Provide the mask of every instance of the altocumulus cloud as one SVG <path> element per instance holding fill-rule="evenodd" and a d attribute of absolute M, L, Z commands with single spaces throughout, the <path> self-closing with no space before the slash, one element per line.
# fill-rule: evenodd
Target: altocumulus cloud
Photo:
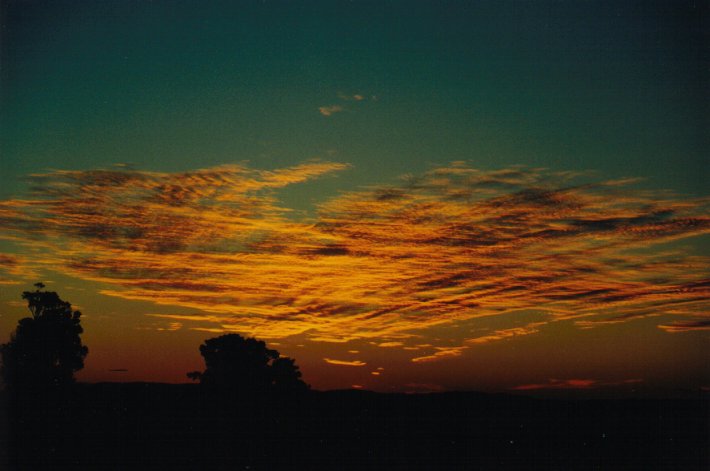
<path fill-rule="evenodd" d="M 315 218 L 295 220 L 277 198 L 277 189 L 347 169 L 342 163 L 311 162 L 275 171 L 254 170 L 239 164 L 181 173 L 146 172 L 124 169 L 50 172 L 31 176 L 32 192 L 27 198 L 0 201 L 0 236 L 28 251 L 42 250 L 46 257 L 9 257 L 3 264 L 13 270 L 61 268 L 76 277 L 111 284 L 103 294 L 195 309 L 196 315 L 160 315 L 177 323 L 212 332 L 234 331 L 271 339 L 303 333 L 313 340 L 339 342 L 365 338 L 393 348 L 414 348 L 406 343 L 434 327 L 491 316 L 512 320 L 510 325 L 483 336 L 466 338 L 461 345 L 431 343 L 415 363 L 455 357 L 478 344 L 535 334 L 551 322 L 569 321 L 584 329 L 651 316 L 665 316 L 661 328 L 674 333 L 708 327 L 700 313 L 710 311 L 710 286 L 705 274 L 707 258 L 676 250 L 659 251 L 656 244 L 710 232 L 707 198 L 685 199 L 668 192 L 629 190 L 629 181 L 588 182 L 589 176 L 519 167 L 483 172 L 459 162 L 415 176 L 404 176 L 397 184 L 347 193 L 320 204 Z M 542 320 L 522 325 L 515 313 L 534 310 Z"/>

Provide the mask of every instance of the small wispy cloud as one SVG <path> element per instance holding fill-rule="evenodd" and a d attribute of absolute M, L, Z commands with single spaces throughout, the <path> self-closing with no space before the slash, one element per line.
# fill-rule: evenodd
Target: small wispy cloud
<path fill-rule="evenodd" d="M 547 324 L 547 322 L 534 322 L 536 323 L 531 323 L 523 327 L 518 327 L 506 329 L 496 330 L 493 334 L 467 339 L 467 343 L 474 344 L 478 344 L 491 342 L 513 337 L 533 334 L 539 332 L 538 327 Z"/>
<path fill-rule="evenodd" d="M 444 359 L 448 359 L 453 357 L 457 357 L 461 356 L 464 350 L 469 347 L 463 346 L 458 346 L 456 347 L 435 347 L 435 351 L 433 354 L 429 355 L 412 358 L 411 361 L 415 363 L 421 363 L 437 361 Z"/>
<path fill-rule="evenodd" d="M 366 99 L 367 98 L 363 95 L 358 93 L 352 94 L 348 94 L 340 92 L 339 94 L 338 92 L 338 98 L 345 101 L 362 101 Z"/>
<path fill-rule="evenodd" d="M 352 366 L 357 367 L 364 366 L 368 363 L 358 360 L 351 360 L 353 361 L 345 360 L 341 360 L 326 358 L 322 358 L 325 362 L 333 365 L 344 366 Z"/>
<path fill-rule="evenodd" d="M 399 347 L 404 346 L 403 342 L 394 341 L 391 341 L 387 342 L 382 342 L 376 345 L 379 347 L 386 348 Z"/>
<path fill-rule="evenodd" d="M 320 113 L 324 116 L 328 117 L 336 113 L 338 113 L 344 111 L 343 107 L 339 105 L 330 105 L 328 106 L 322 106 L 318 109 Z"/>
<path fill-rule="evenodd" d="M 710 330 L 710 318 L 706 318 L 704 319 L 677 321 L 672 323 L 666 324 L 662 324 L 657 327 L 667 332 L 674 333 L 682 332 L 695 331 Z"/>
<path fill-rule="evenodd" d="M 171 322 L 165 327 L 159 327 L 155 330 L 162 331 L 176 331 L 181 329 L 183 324 L 178 322 Z"/>
<path fill-rule="evenodd" d="M 362 102 L 370 100 L 377 101 L 377 96 L 368 97 L 359 93 L 348 94 L 346 93 L 340 92 L 336 95 L 341 101 L 350 102 L 352 106 L 358 106 L 358 102 Z M 336 104 L 329 105 L 318 107 L 319 112 L 324 116 L 328 117 L 340 112 L 346 111 L 346 107 Z"/>

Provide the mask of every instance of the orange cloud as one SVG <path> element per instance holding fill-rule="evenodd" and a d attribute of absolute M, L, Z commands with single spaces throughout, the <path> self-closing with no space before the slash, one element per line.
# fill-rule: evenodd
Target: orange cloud
<path fill-rule="evenodd" d="M 402 342 L 392 341 L 394 342 L 383 342 L 376 345 L 379 347 L 388 348 L 405 346 Z"/>
<path fill-rule="evenodd" d="M 411 361 L 415 363 L 419 363 L 437 361 L 448 358 L 461 356 L 463 351 L 468 347 L 462 346 L 456 347 L 435 347 L 437 351 L 430 355 L 412 358 Z"/>
<path fill-rule="evenodd" d="M 685 332 L 689 331 L 710 330 L 710 319 L 698 319 L 696 320 L 677 321 L 670 324 L 662 324 L 658 326 L 661 329 L 671 333 Z"/>
<path fill-rule="evenodd" d="M 493 334 L 484 336 L 467 339 L 467 343 L 474 344 L 478 344 L 501 340 L 507 338 L 524 335 L 530 335 L 539 332 L 538 327 L 546 324 L 546 322 L 537 322 L 535 323 L 531 323 L 526 326 L 499 330 L 496 330 Z"/>
<path fill-rule="evenodd" d="M 345 360 L 341 360 L 326 358 L 322 359 L 327 363 L 335 365 L 344 366 L 353 366 L 357 367 L 361 366 L 365 366 L 367 363 L 359 360 L 349 361 Z"/>
<path fill-rule="evenodd" d="M 42 251 L 43 257 L 17 256 L 23 269 L 57 270 L 78 278 L 105 283 L 104 295 L 194 309 L 191 315 L 158 315 L 195 329 L 216 332 L 237 332 L 273 340 L 301 333 L 312 341 L 342 342 L 363 338 L 384 346 L 406 349 L 432 347 L 433 353 L 412 359 L 417 363 L 455 357 L 478 344 L 537 333 L 547 322 L 572 321 L 581 329 L 653 316 L 673 316 L 678 320 L 659 327 L 671 333 L 698 329 L 697 314 L 710 309 L 710 283 L 706 277 L 707 258 L 679 250 L 657 250 L 657 244 L 710 232 L 707 198 L 684 199 L 667 192 L 629 190 L 625 181 L 590 183 L 586 174 L 517 167 L 492 171 L 475 170 L 460 162 L 401 180 L 399 184 L 346 193 L 319 205 L 317 216 L 308 219 L 292 217 L 277 197 L 277 189 L 347 169 L 346 163 L 312 162 L 269 172 L 237 164 L 174 174 L 124 169 L 52 172 L 31 176 L 33 192 L 27 199 L 0 201 L 0 236 L 25 252 Z M 426 338 L 427 346 L 407 346 L 403 340 L 424 336 L 434 327 L 492 317 L 510 323 L 487 335 L 465 339 L 459 347 Z M 520 326 L 518 312 L 538 312 L 539 322 Z"/>
<path fill-rule="evenodd" d="M 327 117 L 339 112 L 341 112 L 345 109 L 342 106 L 338 105 L 331 105 L 329 106 L 323 106 L 319 107 L 319 111 L 322 115 Z"/>
<path fill-rule="evenodd" d="M 160 327 L 155 330 L 162 331 L 176 331 L 181 329 L 183 324 L 182 324 L 178 322 L 170 322 L 167 327 Z"/>

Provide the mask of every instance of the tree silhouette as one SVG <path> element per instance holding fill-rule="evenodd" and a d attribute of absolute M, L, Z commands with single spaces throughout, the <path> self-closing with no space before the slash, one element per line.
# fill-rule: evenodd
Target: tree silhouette
<path fill-rule="evenodd" d="M 70 303 L 62 300 L 56 292 L 43 291 L 44 284 L 36 283 L 37 290 L 23 292 L 22 298 L 26 300 L 32 316 L 21 319 L 9 342 L 0 346 L 0 353 L 2 360 L 0 375 L 8 388 L 39 388 L 64 385 L 74 382 L 73 373 L 83 368 L 88 348 L 82 345 L 80 335 L 83 331 L 80 322 L 81 312 L 73 311 Z"/>
<path fill-rule="evenodd" d="M 286 357 L 281 357 L 278 351 L 266 348 L 266 343 L 253 338 L 245 338 L 237 334 L 228 334 L 219 337 L 208 339 L 200 347 L 200 352 L 204 359 L 206 367 L 204 372 L 190 372 L 187 376 L 194 380 L 199 380 L 201 384 L 208 387 L 225 391 L 233 391 L 245 394 L 254 394 L 275 391 L 283 391 L 294 392 L 308 389 L 308 385 L 301 380 L 301 372 L 293 359 Z"/>

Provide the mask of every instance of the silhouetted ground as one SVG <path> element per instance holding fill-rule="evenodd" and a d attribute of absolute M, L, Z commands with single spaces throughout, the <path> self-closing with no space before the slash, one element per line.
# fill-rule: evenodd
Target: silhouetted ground
<path fill-rule="evenodd" d="M 656 400 L 604 400 L 570 401 L 472 393 L 445 393 L 414 395 L 373 393 L 364 391 L 311 392 L 299 397 L 225 398 L 194 385 L 174 385 L 143 383 L 78 384 L 49 398 L 23 393 L 10 407 L 5 394 L 0 412 L 0 430 L 6 454 L 0 453 L 0 459 L 10 461 L 11 469 L 258 469 L 633 469 L 709 469 L 709 398 Z"/>

